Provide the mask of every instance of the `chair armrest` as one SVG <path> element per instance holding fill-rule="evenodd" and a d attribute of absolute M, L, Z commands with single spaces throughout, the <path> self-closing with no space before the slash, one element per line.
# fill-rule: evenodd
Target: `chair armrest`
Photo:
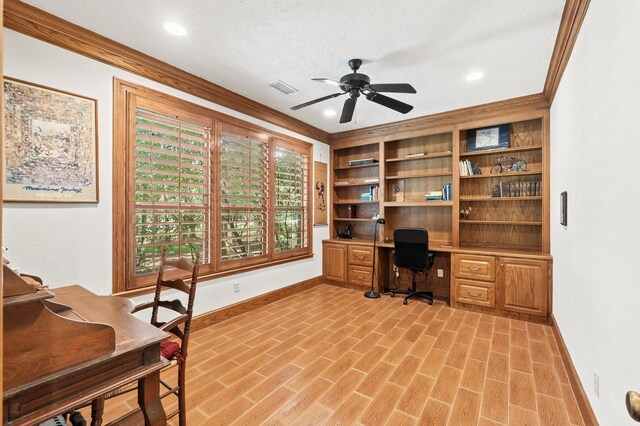
<path fill-rule="evenodd" d="M 181 324 L 186 322 L 187 318 L 187 317 L 186 313 L 175 318 L 159 327 L 161 330 L 169 332 L 174 328 Z"/>
<path fill-rule="evenodd" d="M 147 302 L 136 305 L 132 311 L 132 313 L 134 313 L 150 308 L 152 308 L 154 303 L 153 301 L 148 301 L 150 302 Z"/>

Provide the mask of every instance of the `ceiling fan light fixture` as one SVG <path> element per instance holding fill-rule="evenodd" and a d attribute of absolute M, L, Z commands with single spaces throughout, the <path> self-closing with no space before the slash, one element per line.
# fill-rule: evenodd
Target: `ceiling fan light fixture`
<path fill-rule="evenodd" d="M 337 114 L 335 110 L 331 109 L 328 109 L 324 111 L 324 116 L 329 117 L 333 117 Z"/>
<path fill-rule="evenodd" d="M 177 36 L 182 36 L 186 35 L 186 29 L 181 25 L 177 23 L 173 22 L 166 22 L 163 26 L 165 30 L 166 31 L 171 34 Z"/>
<path fill-rule="evenodd" d="M 485 75 L 480 71 L 475 71 L 470 73 L 466 76 L 466 80 L 469 81 L 475 81 L 480 79 Z"/>

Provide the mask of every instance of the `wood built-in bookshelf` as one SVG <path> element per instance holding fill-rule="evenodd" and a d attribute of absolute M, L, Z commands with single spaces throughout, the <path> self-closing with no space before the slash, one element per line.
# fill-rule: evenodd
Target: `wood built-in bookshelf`
<path fill-rule="evenodd" d="M 459 157 L 461 161 L 468 160 L 482 170 L 480 175 L 460 176 L 459 201 L 459 210 L 463 211 L 470 208 L 469 214 L 459 219 L 459 245 L 464 246 L 475 246 L 509 248 L 536 251 L 542 251 L 544 217 L 543 200 L 544 190 L 543 179 L 545 166 L 543 153 L 544 141 L 543 123 L 541 118 L 509 123 L 509 148 L 484 151 L 467 151 L 467 130 L 460 131 Z M 507 172 L 492 174 L 491 169 L 499 157 L 516 158 L 526 161 L 527 165 L 525 172 Z M 510 188 L 508 193 L 503 192 L 501 197 L 495 196 L 501 183 L 504 188 Z M 537 186 L 537 193 L 535 182 L 540 182 Z"/>
<path fill-rule="evenodd" d="M 548 187 L 545 156 L 546 148 L 544 123 L 542 115 L 533 118 L 509 123 L 509 147 L 482 151 L 467 150 L 467 135 L 476 128 L 505 123 L 498 121 L 488 123 L 453 126 L 437 133 L 399 139 L 384 140 L 365 144 L 352 143 L 345 147 L 332 148 L 332 219 L 331 238 L 351 224 L 354 238 L 372 240 L 375 221 L 371 218 L 378 214 L 386 220 L 383 234 L 378 236 L 386 241 L 392 240 L 393 230 L 398 227 L 423 227 L 429 231 L 430 240 L 441 244 L 464 248 L 485 247 L 548 254 L 548 201 Z M 490 173 L 499 157 L 516 158 L 526 161 L 526 171 L 520 172 Z M 452 184 L 451 200 L 425 200 L 425 194 L 442 189 L 444 184 Z M 480 174 L 464 177 L 459 170 L 459 162 L 466 160 L 480 169 Z M 379 195 L 378 199 L 364 200 L 360 196 L 371 188 L 377 188 Z M 373 158 L 376 163 L 350 166 L 349 161 Z M 496 196 L 493 191 L 502 183 L 502 196 Z M 403 196 L 398 200 L 397 191 L 400 186 Z M 355 218 L 349 218 L 349 211 L 355 211 Z M 471 208 L 468 216 L 460 213 Z"/>
<path fill-rule="evenodd" d="M 398 227 L 422 227 L 428 229 L 430 241 L 448 244 L 452 243 L 452 215 L 453 201 L 425 200 L 425 196 L 428 192 L 441 190 L 443 185 L 453 183 L 453 132 L 441 133 L 384 142 L 384 147 L 385 169 L 384 167 L 385 192 L 383 211 L 387 224 L 385 228 L 384 238 L 390 241 L 393 237 L 393 230 Z"/>
<path fill-rule="evenodd" d="M 379 147 L 376 143 L 366 145 L 332 150 L 332 191 L 331 238 L 335 238 L 339 232 L 351 225 L 353 238 L 372 240 L 375 222 L 372 218 L 379 213 L 379 197 L 364 201 L 360 196 L 364 193 L 370 193 L 372 188 L 379 193 L 380 179 L 380 158 Z M 349 161 L 373 159 L 375 163 L 349 166 Z M 349 210 L 355 211 L 355 217 L 349 217 Z"/>

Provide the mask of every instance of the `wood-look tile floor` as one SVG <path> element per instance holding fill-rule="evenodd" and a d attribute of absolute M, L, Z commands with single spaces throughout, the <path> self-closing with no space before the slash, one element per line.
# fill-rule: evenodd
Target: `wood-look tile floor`
<path fill-rule="evenodd" d="M 193 333 L 187 368 L 188 425 L 356 425 L 583 425 L 582 420 L 550 327 L 449 308 L 439 301 L 432 306 L 413 300 L 406 307 L 400 298 L 365 299 L 359 291 L 327 285 L 321 285 L 237 317 Z M 107 401 L 105 420 L 116 417 L 137 404 L 133 396 Z M 169 413 L 176 403 L 164 406 Z M 177 425 L 175 417 L 169 423 Z"/>

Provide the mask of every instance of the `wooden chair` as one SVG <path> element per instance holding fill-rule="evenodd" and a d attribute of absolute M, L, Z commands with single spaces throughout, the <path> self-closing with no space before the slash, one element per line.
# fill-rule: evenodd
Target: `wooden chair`
<path fill-rule="evenodd" d="M 179 354 L 171 359 L 163 370 L 178 366 L 178 382 L 176 386 L 172 386 L 161 379 L 160 383 L 167 390 L 161 394 L 161 399 L 173 394 L 178 398 L 178 409 L 167 415 L 167 419 L 179 414 L 179 426 L 186 426 L 186 406 L 185 377 L 190 328 L 194 303 L 199 266 L 200 254 L 196 254 L 193 264 L 183 257 L 177 260 L 166 260 L 166 246 L 165 245 L 161 258 L 159 271 L 153 300 L 136 306 L 132 312 L 139 312 L 151 308 L 151 324 L 165 331 L 174 335 L 179 343 Z M 92 406 L 92 419 L 100 418 L 103 412 L 105 399 L 109 399 L 137 389 L 137 384 L 134 382 L 100 398 L 93 401 Z M 163 300 L 163 288 L 173 289 L 188 294 L 188 300 L 186 309 L 180 300 Z M 162 322 L 157 319 L 161 307 L 179 314 L 166 322 Z M 190 284 L 186 284 L 182 278 L 172 278 L 182 271 L 191 273 Z M 166 268 L 175 268 L 175 270 L 166 271 Z M 167 271 L 170 278 L 164 277 Z"/>

